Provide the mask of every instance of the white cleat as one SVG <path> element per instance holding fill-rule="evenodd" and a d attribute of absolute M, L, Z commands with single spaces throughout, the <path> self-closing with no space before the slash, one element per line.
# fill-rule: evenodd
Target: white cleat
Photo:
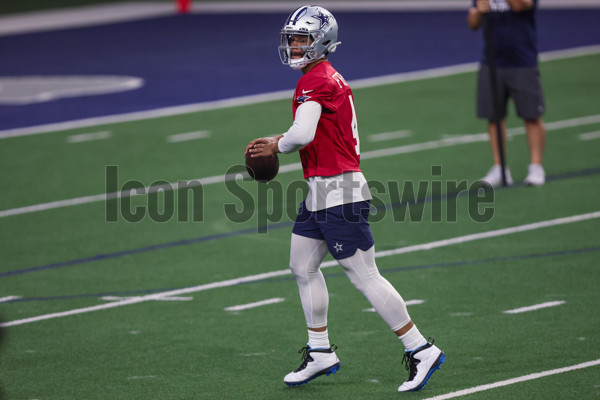
<path fill-rule="evenodd" d="M 502 186 L 502 178 L 501 167 L 498 165 L 494 165 L 483 178 L 479 179 L 480 182 L 485 182 L 494 187 Z M 512 185 L 513 181 L 510 171 L 510 168 L 507 166 L 505 166 L 505 170 L 506 180 L 507 185 Z"/>
<path fill-rule="evenodd" d="M 445 353 L 433 345 L 433 339 L 432 342 L 422 346 L 411 352 L 406 352 L 402 361 L 405 365 L 407 370 L 409 370 L 409 378 L 398 389 L 399 392 L 417 391 L 422 389 L 427 383 L 433 372 L 440 368 L 441 364 L 445 362 Z"/>
<path fill-rule="evenodd" d="M 533 186 L 542 186 L 545 182 L 545 172 L 543 167 L 539 164 L 530 164 L 528 168 L 528 174 L 524 181 L 527 184 Z"/>
<path fill-rule="evenodd" d="M 333 345 L 329 349 L 312 349 L 308 346 L 300 349 L 298 353 L 303 353 L 302 359 L 302 363 L 299 368 L 285 376 L 284 381 L 288 386 L 299 386 L 308 382 L 322 375 L 329 375 L 338 371 L 340 367 L 340 362 L 335 353 L 337 346 Z"/>

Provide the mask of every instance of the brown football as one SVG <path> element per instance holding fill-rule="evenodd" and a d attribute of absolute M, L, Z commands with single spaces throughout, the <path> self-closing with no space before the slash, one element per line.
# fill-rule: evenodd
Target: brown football
<path fill-rule="evenodd" d="M 251 177 L 255 180 L 261 182 L 267 182 L 272 180 L 277 175 L 279 168 L 279 161 L 277 155 L 275 155 L 264 157 L 251 157 L 249 152 L 245 158 L 246 169 Z"/>

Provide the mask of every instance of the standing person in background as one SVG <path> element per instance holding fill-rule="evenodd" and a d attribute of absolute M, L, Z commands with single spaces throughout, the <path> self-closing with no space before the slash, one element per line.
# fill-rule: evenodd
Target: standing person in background
<path fill-rule="evenodd" d="M 467 21 L 469 27 L 476 31 L 482 24 L 485 14 L 491 26 L 497 80 L 503 141 L 506 144 L 506 128 L 505 123 L 508 99 L 512 98 L 515 104 L 518 116 L 524 120 L 530 154 L 530 162 L 525 184 L 539 186 L 545 184 L 545 172 L 542 164 L 546 131 L 541 117 L 545 110 L 545 106 L 538 65 L 537 33 L 535 15 L 538 0 L 473 0 L 473 5 L 469 10 Z M 487 50 L 485 48 L 478 75 L 477 118 L 488 119 L 488 130 L 494 161 L 494 165 L 482 180 L 494 186 L 502 185 L 502 175 L 496 126 L 493 122 L 494 113 Z M 513 184 L 510 169 L 506 165 L 505 170 L 507 184 Z"/>
<path fill-rule="evenodd" d="M 366 180 L 359 167 L 360 155 L 356 113 L 351 89 L 340 73 L 336 71 L 328 60 L 328 55 L 338 47 L 338 25 L 332 14 L 324 8 L 316 6 L 303 6 L 294 11 L 287 19 L 281 32 L 280 55 L 283 63 L 304 74 L 298 82 L 293 99 L 294 123 L 286 133 L 278 136 L 255 139 L 248 144 L 244 153 L 259 157 L 299 151 L 305 178 L 308 182 L 309 190 L 306 200 L 302 203 L 292 232 L 290 256 L 290 267 L 296 279 L 308 331 L 308 344 L 299 351 L 303 354 L 301 366 L 284 376 L 284 382 L 290 386 L 302 385 L 320 376 L 335 373 L 341 365 L 335 351 L 337 347 L 329 342 L 327 317 L 329 302 L 328 289 L 319 265 L 329 252 L 337 260 L 355 287 L 362 292 L 405 347 L 403 362 L 409 373 L 408 379 L 398 387 L 398 391 L 416 391 L 421 389 L 445 360 L 445 354 L 421 334 L 409 315 L 404 301 L 393 286 L 380 274 L 375 261 L 374 243 L 368 221 L 371 196 Z"/>

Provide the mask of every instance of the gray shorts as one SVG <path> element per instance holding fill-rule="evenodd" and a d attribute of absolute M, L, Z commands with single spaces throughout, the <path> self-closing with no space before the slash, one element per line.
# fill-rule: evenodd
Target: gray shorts
<path fill-rule="evenodd" d="M 497 92 L 499 97 L 500 117 L 503 118 L 507 116 L 507 105 L 509 97 L 513 99 L 519 117 L 526 120 L 534 120 L 540 117 L 545 111 L 545 104 L 541 84 L 539 69 L 536 67 L 528 67 L 526 68 L 496 68 L 497 74 L 498 88 Z M 492 120 L 494 115 L 491 93 L 491 84 L 490 80 L 489 67 L 481 64 L 478 77 L 477 112 L 478 118 Z"/>

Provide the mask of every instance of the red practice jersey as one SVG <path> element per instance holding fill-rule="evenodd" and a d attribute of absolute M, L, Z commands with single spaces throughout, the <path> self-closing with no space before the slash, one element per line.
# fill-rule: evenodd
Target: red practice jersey
<path fill-rule="evenodd" d="M 344 79 L 331 65 L 329 61 L 322 61 L 315 66 L 298 81 L 293 100 L 293 110 L 294 116 L 299 105 L 308 101 L 317 101 L 322 107 L 322 112 L 313 141 L 299 151 L 305 179 L 314 176 L 331 176 L 351 171 L 360 171 L 359 165 L 360 157 L 358 132 L 356 116 L 352 94 L 350 87 Z"/>

